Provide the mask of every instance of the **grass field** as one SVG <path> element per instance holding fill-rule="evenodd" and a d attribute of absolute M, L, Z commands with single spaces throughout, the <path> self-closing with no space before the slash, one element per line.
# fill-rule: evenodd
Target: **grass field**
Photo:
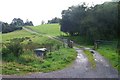
<path fill-rule="evenodd" d="M 9 32 L 11 33 L 2 34 L 2 42 L 4 42 L 11 39 L 16 38 L 29 37 L 31 37 L 35 35 L 33 34 L 32 34 L 28 32 L 27 32 L 24 30 L 17 30 L 19 31 Z"/>
<path fill-rule="evenodd" d="M 43 35 L 39 34 L 33 34 L 28 32 L 24 30 L 18 30 L 20 31 L 15 31 L 10 33 L 2 34 L 3 42 L 3 44 L 9 43 L 11 39 L 18 38 L 29 38 L 25 40 L 22 43 L 23 49 L 24 47 L 24 51 L 19 57 L 19 58 L 14 56 L 14 55 L 10 53 L 9 52 L 7 56 L 1 56 L 3 57 L 2 64 L 2 74 L 16 74 L 18 75 L 23 74 L 23 75 L 30 72 L 48 72 L 64 68 L 67 66 L 69 66 L 75 59 L 77 55 L 75 50 L 74 49 L 66 48 L 63 45 L 63 43 L 55 40 L 53 40 Z M 46 57 L 43 59 L 36 56 L 33 50 L 37 48 L 39 48 L 44 47 L 49 48 L 50 45 L 51 47 L 51 51 L 48 51 Z M 51 31 L 47 32 L 47 34 L 54 35 L 59 35 L 60 30 L 57 34 L 56 31 L 56 27 L 54 26 L 55 29 Z M 52 24 L 50 24 L 51 26 L 52 28 Z M 57 48 L 58 46 L 59 48 L 59 49 Z M 55 25 L 54 23 L 53 25 Z"/>
<path fill-rule="evenodd" d="M 60 25 L 58 24 L 43 24 L 45 25 L 41 25 L 33 27 L 28 26 L 27 28 L 29 28 L 41 34 L 45 34 L 43 35 L 47 34 L 45 35 L 55 36 L 59 36 L 64 34 L 64 33 L 60 31 Z"/>

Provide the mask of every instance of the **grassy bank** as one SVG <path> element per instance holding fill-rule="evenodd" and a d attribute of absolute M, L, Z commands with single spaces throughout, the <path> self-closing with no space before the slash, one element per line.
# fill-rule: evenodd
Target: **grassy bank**
<path fill-rule="evenodd" d="M 18 75 L 27 73 L 32 72 L 48 72 L 60 69 L 62 69 L 71 64 L 75 59 L 77 55 L 75 50 L 74 49 L 66 48 L 62 45 L 64 44 L 58 41 L 54 40 L 53 40 L 45 36 L 40 34 L 38 35 L 30 33 L 24 30 L 19 30 L 21 31 L 15 31 L 10 33 L 4 34 L 2 34 L 3 41 L 3 45 L 10 42 L 11 39 L 20 38 L 25 38 L 25 40 L 21 43 L 24 50 L 24 52 L 18 57 L 17 57 L 10 53 L 7 53 L 7 56 L 3 56 L 2 65 L 2 74 L 18 74 Z M 44 59 L 40 58 L 36 56 L 33 50 L 37 48 L 43 48 L 41 47 L 46 47 L 48 49 L 52 48 L 50 49 L 52 50 L 48 50 L 47 54 Z"/>
<path fill-rule="evenodd" d="M 25 75 L 24 74 L 32 72 L 48 72 L 57 70 L 62 69 L 71 64 L 72 62 L 76 57 L 76 53 L 73 49 L 63 48 L 65 49 L 61 48 L 60 50 L 47 53 L 47 55 L 45 59 L 40 58 L 38 57 L 34 54 L 32 53 L 34 52 L 27 52 L 21 55 L 18 59 L 14 56 L 15 57 L 11 56 L 10 57 L 14 58 L 14 60 L 9 62 L 7 62 L 3 61 L 2 75 L 3 74 L 17 74 L 17 75 L 21 74 Z"/>
<path fill-rule="evenodd" d="M 44 35 L 56 36 L 60 36 L 60 35 L 64 34 L 64 33 L 60 31 L 60 25 L 58 24 L 43 24 L 45 25 L 41 25 L 33 27 L 29 26 L 25 28 L 28 28 L 37 32 Z"/>
<path fill-rule="evenodd" d="M 109 60 L 109 61 L 112 65 L 114 67 L 120 72 L 120 60 L 119 62 L 120 57 L 116 51 L 116 47 L 117 43 L 115 42 L 114 42 L 110 44 L 103 44 L 99 45 L 99 49 L 97 51 L 103 56 L 107 59 Z"/>

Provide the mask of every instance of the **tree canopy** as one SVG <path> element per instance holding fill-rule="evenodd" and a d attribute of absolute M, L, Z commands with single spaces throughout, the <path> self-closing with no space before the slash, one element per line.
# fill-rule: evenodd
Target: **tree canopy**
<path fill-rule="evenodd" d="M 118 20 L 118 5 L 117 7 L 118 3 L 116 2 L 105 2 L 105 3 L 93 6 L 94 7 L 86 7 L 88 6 L 84 3 L 81 5 L 69 7 L 67 10 L 63 10 L 61 14 L 62 14 L 62 19 L 60 25 L 61 23 L 61 31 L 68 33 L 72 36 L 75 35 L 83 36 L 87 38 L 86 39 L 90 40 L 92 43 L 94 40 L 101 39 L 107 39 L 105 40 L 117 39 L 117 32 L 118 22 L 117 24 Z"/>
<path fill-rule="evenodd" d="M 28 20 L 24 23 L 22 19 L 18 18 L 14 18 L 10 24 L 4 22 L 0 22 L 0 28 L 2 32 L 2 33 L 6 33 L 11 32 L 17 30 L 21 30 L 23 26 L 33 26 L 33 25 L 32 21 L 28 21 Z"/>
<path fill-rule="evenodd" d="M 48 24 L 55 23 L 60 23 L 60 21 L 61 19 L 56 17 L 51 20 L 48 20 Z"/>

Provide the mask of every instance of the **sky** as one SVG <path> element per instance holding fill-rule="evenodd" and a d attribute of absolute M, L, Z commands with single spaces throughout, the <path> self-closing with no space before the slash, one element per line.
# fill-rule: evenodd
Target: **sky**
<path fill-rule="evenodd" d="M 46 22 L 48 21 L 46 20 L 51 20 L 52 18 L 57 17 L 61 18 L 61 14 L 62 10 L 64 10 L 69 9 L 67 8 L 73 5 L 77 5 L 83 3 L 81 2 L 85 2 L 90 4 L 94 3 L 92 4 L 100 4 L 106 1 L 112 1 L 110 0 L 0 0 L 0 21 L 7 22 L 7 23 L 11 23 L 12 19 L 15 18 L 20 18 L 25 22 L 27 19 L 33 22 L 34 25 L 40 25 L 42 20 Z"/>

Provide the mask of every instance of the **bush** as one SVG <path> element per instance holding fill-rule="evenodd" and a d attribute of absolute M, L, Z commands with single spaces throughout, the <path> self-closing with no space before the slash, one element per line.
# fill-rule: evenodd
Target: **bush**
<path fill-rule="evenodd" d="M 30 52 L 28 51 L 26 52 L 21 55 L 20 56 L 17 62 L 21 64 L 28 65 L 33 65 L 34 67 L 34 64 L 42 64 L 44 61 L 42 58 L 38 57 L 34 54 L 32 53 L 34 52 Z M 28 52 L 28 53 L 27 54 L 27 52 Z"/>
<path fill-rule="evenodd" d="M 5 45 L 2 49 L 2 55 L 5 56 L 9 54 L 13 54 L 14 56 L 19 57 L 21 53 L 22 55 L 23 51 L 23 48 L 21 42 L 25 39 L 21 38 L 15 38 L 11 40 L 10 41 L 10 42 L 5 44 Z"/>
<path fill-rule="evenodd" d="M 36 48 L 41 47 L 43 46 L 37 43 L 35 43 L 31 41 L 27 42 L 29 43 L 23 45 L 25 50 L 34 50 Z"/>
<path fill-rule="evenodd" d="M 9 52 L 10 52 L 9 49 L 5 48 L 2 48 L 2 56 L 5 57 L 6 57 Z"/>
<path fill-rule="evenodd" d="M 9 62 L 12 62 L 16 60 L 18 58 L 16 57 L 12 54 L 8 54 L 4 56 L 3 55 L 2 60 Z"/>

